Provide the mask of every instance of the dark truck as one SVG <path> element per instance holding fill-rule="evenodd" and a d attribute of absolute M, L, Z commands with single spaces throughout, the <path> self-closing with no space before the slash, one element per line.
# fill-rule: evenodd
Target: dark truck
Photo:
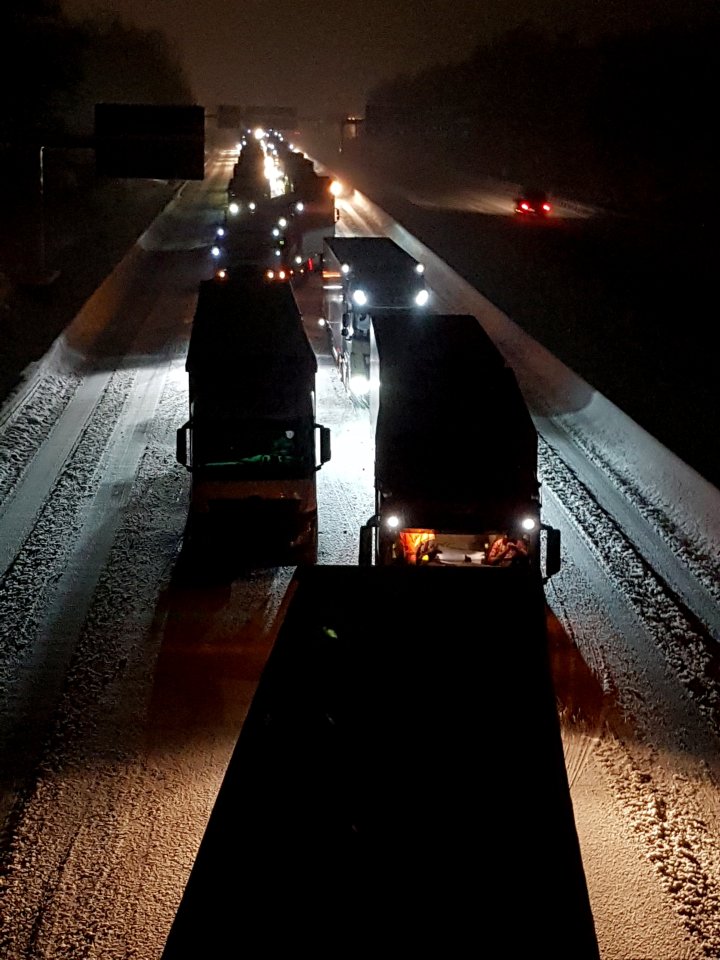
<path fill-rule="evenodd" d="M 266 199 L 258 203 L 253 211 L 243 210 L 227 220 L 219 230 L 211 250 L 214 261 L 215 276 L 221 279 L 254 272 L 251 268 L 258 268 L 265 273 L 265 279 L 284 280 L 293 279 L 292 247 L 288 240 L 288 230 L 291 220 L 281 197 L 270 200 Z"/>
<path fill-rule="evenodd" d="M 545 579 L 556 573 L 560 565 L 560 532 L 541 523 L 541 490 L 537 467 L 538 445 L 536 429 L 512 369 L 474 316 L 466 315 L 378 313 L 372 317 L 370 345 L 371 365 L 370 412 L 375 434 L 375 513 L 360 531 L 360 565 L 425 564 L 479 567 L 525 565 Z"/>
<path fill-rule="evenodd" d="M 344 385 L 353 398 L 367 405 L 370 374 L 370 322 L 377 311 L 388 312 L 417 310 L 423 313 L 429 301 L 430 294 L 424 282 L 424 266 L 388 237 L 333 237 L 326 238 L 323 253 L 323 311 L 328 331 L 330 347 Z"/>
<path fill-rule="evenodd" d="M 200 285 L 186 361 L 189 383 L 189 419 L 177 432 L 177 460 L 191 472 L 190 534 L 232 537 L 245 555 L 275 563 L 315 562 L 317 555 L 317 513 L 316 472 L 330 457 L 330 431 L 315 422 L 315 382 L 317 362 L 290 284 L 266 284 L 260 270 L 256 275 L 244 274 L 238 278 L 204 280 Z"/>
<path fill-rule="evenodd" d="M 289 235 L 294 244 L 294 262 L 308 274 L 320 270 L 322 262 L 324 239 L 335 235 L 337 212 L 332 187 L 331 177 L 318 175 L 313 172 L 290 194 L 291 217 Z"/>
<path fill-rule="evenodd" d="M 241 957 L 251 959 L 306 955 L 325 960 L 376 957 L 551 957 L 555 960 L 600 960 L 569 788 L 548 655 L 543 589 L 527 569 L 490 570 L 485 578 L 463 568 L 316 566 L 296 571 L 277 636 L 231 758 L 162 954 L 162 960 Z"/>
<path fill-rule="evenodd" d="M 265 152 L 260 142 L 253 138 L 249 138 L 244 141 L 237 161 L 233 168 L 233 173 L 228 183 L 228 203 L 235 203 L 242 207 L 250 203 L 257 203 L 270 196 L 270 186 L 265 173 Z"/>

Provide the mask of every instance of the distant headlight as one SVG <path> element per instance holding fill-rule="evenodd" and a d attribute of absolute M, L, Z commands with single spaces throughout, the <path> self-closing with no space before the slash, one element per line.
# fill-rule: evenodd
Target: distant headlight
<path fill-rule="evenodd" d="M 423 264 L 420 263 L 416 264 L 415 269 L 416 273 L 420 274 L 421 275 L 424 273 L 425 269 Z"/>
<path fill-rule="evenodd" d="M 240 207 L 238 203 L 233 202 L 228 205 L 228 212 L 234 216 L 238 215 L 240 211 Z"/>
<path fill-rule="evenodd" d="M 386 518 L 386 522 L 387 526 L 393 529 L 398 528 L 401 524 L 401 519 L 396 515 L 391 515 Z"/>
<path fill-rule="evenodd" d="M 429 299 L 429 292 L 425 289 L 418 291 L 415 297 L 415 304 L 418 306 L 422 306 L 426 305 Z"/>
<path fill-rule="evenodd" d="M 295 211 L 299 213 L 303 211 L 304 209 L 304 205 L 302 201 L 298 201 L 295 205 Z"/>
<path fill-rule="evenodd" d="M 352 298 L 355 303 L 360 306 L 365 306 L 368 302 L 368 298 L 365 292 L 361 289 L 357 289 L 352 293 Z"/>
<path fill-rule="evenodd" d="M 365 396 L 369 391 L 369 383 L 367 378 L 362 375 L 356 375 L 350 378 L 350 388 L 353 393 L 358 396 Z"/>
<path fill-rule="evenodd" d="M 221 254 L 221 248 L 215 245 L 211 247 L 211 255 L 215 258 L 219 258 Z"/>
<path fill-rule="evenodd" d="M 216 236 L 221 237 L 225 236 L 225 228 L 221 226 L 217 228 Z"/>
<path fill-rule="evenodd" d="M 248 203 L 249 208 L 251 211 L 255 211 L 256 207 L 256 203 L 254 201 L 250 201 L 249 205 Z"/>

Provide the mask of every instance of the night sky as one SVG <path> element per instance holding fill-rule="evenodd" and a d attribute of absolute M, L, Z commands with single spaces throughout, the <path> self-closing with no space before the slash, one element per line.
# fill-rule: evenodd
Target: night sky
<path fill-rule="evenodd" d="M 363 114 L 368 91 L 381 80 L 432 65 L 464 59 L 476 45 L 529 19 L 554 32 L 572 30 L 582 39 L 639 26 L 686 20 L 713 7 L 717 0 L 474 0 L 420 0 L 337 0 L 333 3 L 251 0 L 62 0 L 63 9 L 72 17 L 88 11 L 114 13 L 144 29 L 159 29 L 166 35 L 184 68 L 199 104 L 211 109 L 218 104 L 278 104 L 296 107 L 304 117 L 349 113 Z"/>

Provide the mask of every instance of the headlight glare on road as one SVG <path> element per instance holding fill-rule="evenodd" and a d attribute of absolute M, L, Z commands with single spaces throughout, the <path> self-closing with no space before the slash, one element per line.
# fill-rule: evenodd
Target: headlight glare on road
<path fill-rule="evenodd" d="M 369 383 L 367 377 L 360 375 L 355 375 L 351 377 L 350 386 L 351 391 L 357 396 L 364 396 L 368 394 L 369 390 Z"/>

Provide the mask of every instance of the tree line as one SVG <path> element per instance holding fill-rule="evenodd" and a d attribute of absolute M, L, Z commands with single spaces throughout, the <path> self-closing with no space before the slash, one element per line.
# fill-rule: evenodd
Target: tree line
<path fill-rule="evenodd" d="M 96 14 L 74 21 L 64 13 L 61 0 L 5 0 L 0 9 L 0 195 L 7 210 L 22 205 L 25 196 L 37 197 L 40 160 L 37 153 L 42 146 L 59 147 L 90 142 L 94 129 L 95 104 L 105 102 L 161 104 L 194 104 L 193 94 L 184 70 L 163 33 L 140 29 L 114 15 Z M 56 150 L 46 155 L 45 172 L 46 186 L 52 190 L 74 189 L 93 182 L 94 153 L 90 150 Z"/>
<path fill-rule="evenodd" d="M 633 196 L 651 203 L 680 198 L 696 201 L 712 186 L 718 161 L 714 123 L 719 70 L 720 15 L 708 21 L 659 27 L 582 43 L 571 33 L 552 35 L 530 22 L 476 47 L 467 60 L 393 78 L 369 92 L 365 131 L 372 136 L 426 137 L 490 174 L 550 181 L 557 187 L 593 179 L 615 193 L 618 202 Z"/>
<path fill-rule="evenodd" d="M 63 11 L 61 0 L 5 0 L 0 9 L 0 48 L 3 76 L 0 85 L 0 143 L 6 145 L 70 135 L 92 135 L 95 104 L 101 102 L 132 102 L 156 104 L 193 103 L 194 97 L 183 68 L 163 33 L 140 29 L 115 16 L 94 15 L 78 21 L 69 19 Z"/>

